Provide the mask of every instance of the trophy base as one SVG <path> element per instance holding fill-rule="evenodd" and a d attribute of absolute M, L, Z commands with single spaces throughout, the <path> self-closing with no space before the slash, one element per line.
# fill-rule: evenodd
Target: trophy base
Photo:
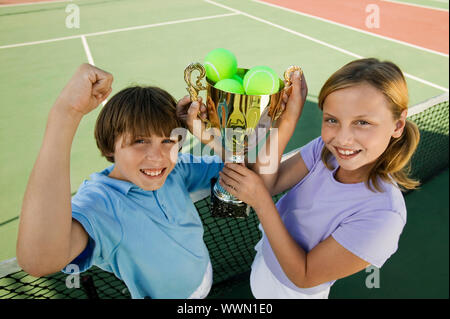
<path fill-rule="evenodd" d="M 250 206 L 243 202 L 238 200 L 234 200 L 226 201 L 218 197 L 215 190 L 216 179 L 211 179 L 211 206 L 210 208 L 212 217 L 224 217 L 245 218 L 249 216 L 250 210 Z"/>

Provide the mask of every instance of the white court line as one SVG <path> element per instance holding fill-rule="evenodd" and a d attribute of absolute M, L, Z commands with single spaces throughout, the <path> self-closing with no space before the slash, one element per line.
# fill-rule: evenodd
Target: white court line
<path fill-rule="evenodd" d="M 87 58 L 89 63 L 95 66 L 95 64 L 89 47 L 86 39 L 84 35 L 82 36 L 81 37 L 82 42 Z"/>
<path fill-rule="evenodd" d="M 85 36 L 83 35 L 82 34 L 81 38 L 85 53 L 87 57 L 89 64 L 95 66 L 95 65 L 90 48 L 89 47 Z M 107 99 L 105 99 L 102 103 L 102 104 L 104 107 L 107 102 Z"/>
<path fill-rule="evenodd" d="M 0 49 L 5 49 L 19 47 L 47 43 L 73 39 L 81 38 L 82 35 L 76 35 L 74 36 L 69 36 L 44 40 L 34 41 L 21 43 L 13 44 L 6 45 L 0 46 Z"/>
<path fill-rule="evenodd" d="M 0 4 L 0 9 L 5 7 L 9 7 L 26 6 L 30 5 L 47 4 L 57 3 L 66 2 L 74 2 L 71 0 L 59 0 L 55 1 L 51 1 L 33 2 L 26 3 L 8 4 Z"/>
<path fill-rule="evenodd" d="M 156 27 L 175 24 L 192 22 L 225 17 L 232 16 L 236 15 L 236 13 L 228 13 L 230 14 L 225 14 L 209 16 L 193 18 L 171 21 L 159 23 L 138 26 L 115 29 L 104 31 L 90 33 L 71 36 L 62 37 L 49 39 L 22 43 L 12 44 L 0 46 L 0 49 L 4 49 L 32 45 L 47 43 L 66 40 L 80 38 L 83 36 L 87 37 L 91 36 L 95 36 L 109 34 L 119 32 L 131 31 L 136 30 Z"/>
<path fill-rule="evenodd" d="M 208 0 L 204 0 L 204 1 L 217 6 L 224 8 L 228 10 L 233 11 L 237 14 L 239 14 L 261 22 L 272 26 L 301 37 L 328 47 L 348 55 L 350 55 L 357 58 L 362 58 L 362 57 L 356 54 L 346 50 L 319 40 L 306 35 L 287 28 L 281 26 L 260 18 L 251 15 L 233 8 L 224 5 Z"/>
<path fill-rule="evenodd" d="M 380 1 L 388 2 L 405 5 L 417 7 L 429 9 L 441 11 L 447 12 L 450 10 L 446 9 L 440 8 L 424 5 L 417 4 L 413 3 L 399 1 L 391 0 L 382 0 Z M 447 3 L 449 2 L 437 1 L 440 2 Z"/>
<path fill-rule="evenodd" d="M 220 4 L 210 0 L 203 0 L 206 2 L 215 5 L 242 15 L 263 23 L 270 25 L 277 28 L 295 35 L 306 39 L 322 45 L 350 56 L 354 57 L 358 59 L 365 58 L 357 54 L 322 41 L 306 35 L 284 27 L 279 25 L 246 13 L 242 11 Z M 446 92 L 449 92 L 449 89 L 428 81 L 415 76 L 409 74 L 403 71 L 404 76 L 411 79 Z"/>
<path fill-rule="evenodd" d="M 276 8 L 293 13 L 304 16 L 324 22 L 328 23 L 342 27 L 365 34 L 404 45 L 417 49 L 431 53 L 446 57 L 447 57 L 448 59 L 449 55 L 444 53 L 423 47 L 406 42 L 381 35 L 364 30 L 353 27 L 323 18 L 301 12 L 288 8 L 258 0 L 251 0 L 254 2 L 269 6 L 275 8 Z"/>

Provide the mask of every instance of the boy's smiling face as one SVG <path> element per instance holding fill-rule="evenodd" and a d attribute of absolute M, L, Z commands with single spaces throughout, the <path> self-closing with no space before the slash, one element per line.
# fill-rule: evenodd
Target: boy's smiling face
<path fill-rule="evenodd" d="M 151 137 L 140 137 L 133 140 L 128 140 L 123 136 L 119 137 L 115 144 L 114 158 L 115 164 L 114 168 L 109 175 L 109 177 L 130 182 L 144 190 L 151 191 L 156 190 L 162 187 L 167 177 L 176 164 L 179 146 L 178 140 L 171 138 L 152 135 Z"/>

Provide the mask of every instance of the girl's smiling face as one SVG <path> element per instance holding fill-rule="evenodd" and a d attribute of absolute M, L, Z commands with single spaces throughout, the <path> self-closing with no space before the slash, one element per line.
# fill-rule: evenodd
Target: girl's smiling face
<path fill-rule="evenodd" d="M 373 165 L 386 149 L 392 137 L 396 138 L 401 136 L 406 121 L 406 110 L 402 115 L 399 120 L 395 120 L 391 111 L 387 100 L 383 93 L 367 83 L 362 83 L 357 85 L 337 90 L 327 96 L 323 104 L 322 138 L 327 148 L 335 157 L 340 167 L 336 175 L 339 181 L 346 183 L 352 183 L 364 181 Z"/>

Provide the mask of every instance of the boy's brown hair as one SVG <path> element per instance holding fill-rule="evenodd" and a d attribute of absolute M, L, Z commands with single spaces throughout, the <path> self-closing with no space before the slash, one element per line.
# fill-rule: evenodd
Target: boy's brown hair
<path fill-rule="evenodd" d="M 97 119 L 95 129 L 95 137 L 97 145 L 100 150 L 102 155 L 109 161 L 114 163 L 114 157 L 115 143 L 120 136 L 124 136 L 124 142 L 128 144 L 140 137 L 149 137 L 153 135 L 160 136 L 170 137 L 172 130 L 179 127 L 183 127 L 182 122 L 177 118 L 176 111 L 176 101 L 169 93 L 162 89 L 155 87 L 151 87 L 133 86 L 122 90 L 113 96 L 106 104 L 101 111 Z"/>

